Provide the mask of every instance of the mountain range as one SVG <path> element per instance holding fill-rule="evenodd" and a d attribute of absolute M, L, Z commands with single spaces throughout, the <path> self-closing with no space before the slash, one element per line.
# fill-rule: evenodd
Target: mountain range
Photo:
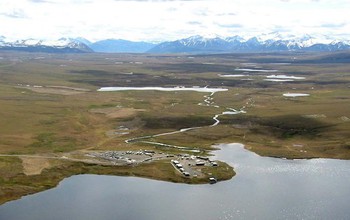
<path fill-rule="evenodd" d="M 266 34 L 246 39 L 240 36 L 236 36 L 223 38 L 216 36 L 207 38 L 199 35 L 179 40 L 169 42 L 165 42 L 157 45 L 148 51 L 150 53 L 219 53 L 242 52 L 261 52 L 294 51 L 333 51 L 350 49 L 350 41 L 333 39 L 326 36 L 316 37 L 309 35 L 303 35 L 299 37 L 292 35 L 283 36 L 277 32 L 272 34 Z"/>
<path fill-rule="evenodd" d="M 57 40 L 53 41 L 49 41 L 34 39 L 17 40 L 12 42 L 6 41 L 6 38 L 4 36 L 0 36 L 0 50 L 22 51 L 29 52 L 36 52 L 59 53 L 80 53 L 95 52 L 85 44 L 77 40 L 70 38 L 61 38 Z"/>
<path fill-rule="evenodd" d="M 303 35 L 299 36 L 291 35 L 283 35 L 275 31 L 274 33 L 264 34 L 248 38 L 239 36 L 225 37 L 215 36 L 205 37 L 198 35 L 178 40 L 165 42 L 157 44 L 145 42 L 136 42 L 119 39 L 108 39 L 95 42 L 91 42 L 84 38 L 61 38 L 56 41 L 48 41 L 32 39 L 19 40 L 12 42 L 7 41 L 5 37 L 0 36 L 0 50 L 16 50 L 34 52 L 73 53 L 101 52 L 104 53 L 192 53 L 196 54 L 205 53 L 223 53 L 246 52 L 269 52 L 292 51 L 337 51 L 350 49 L 350 41 L 336 39 L 323 35 Z"/>

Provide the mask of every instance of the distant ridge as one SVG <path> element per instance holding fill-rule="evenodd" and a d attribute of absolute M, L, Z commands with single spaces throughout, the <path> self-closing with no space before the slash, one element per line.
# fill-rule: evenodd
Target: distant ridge
<path fill-rule="evenodd" d="M 69 38 L 61 38 L 55 41 L 48 41 L 33 39 L 18 40 L 13 42 L 6 41 L 6 37 L 0 36 L 0 50 L 22 51 L 29 52 L 35 52 L 58 53 L 82 53 L 93 52 L 87 45 L 76 40 Z"/>
<path fill-rule="evenodd" d="M 267 34 L 254 37 L 248 39 L 238 36 L 223 38 L 217 37 L 206 38 L 198 35 L 179 40 L 161 43 L 146 52 L 153 53 L 215 53 L 244 52 L 265 52 L 288 51 L 334 51 L 350 49 L 350 41 L 335 40 L 328 37 L 327 36 L 315 37 L 309 35 L 305 35 L 298 37 L 293 35 L 283 36 L 277 32 L 275 33 Z"/>
<path fill-rule="evenodd" d="M 159 44 L 144 42 L 137 42 L 120 39 L 109 39 L 92 42 L 82 37 L 76 38 L 61 38 L 55 41 L 48 41 L 33 39 L 18 40 L 11 42 L 7 41 L 5 36 L 0 36 L 0 50 L 12 50 L 34 52 L 65 53 L 84 53 L 91 52 L 114 53 L 157 53 L 161 54 L 168 53 L 185 53 L 202 54 L 209 53 L 262 52 L 304 51 L 341 51 L 350 49 L 350 40 L 338 39 L 323 35 L 314 36 L 305 34 L 299 36 L 282 34 L 278 32 L 263 34 L 248 38 L 237 35 L 230 37 L 224 37 L 216 36 L 206 37 L 197 35 L 182 39 L 160 43 Z"/>

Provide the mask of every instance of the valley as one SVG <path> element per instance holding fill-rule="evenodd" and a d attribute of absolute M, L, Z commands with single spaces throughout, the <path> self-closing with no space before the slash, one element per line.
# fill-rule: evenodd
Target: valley
<path fill-rule="evenodd" d="M 0 187 L 1 203 L 56 186 L 63 178 L 79 174 L 100 174 L 142 177 L 180 183 L 198 184 L 208 183 L 208 177 L 215 176 L 219 182 L 230 179 L 235 175 L 234 167 L 223 161 L 215 161 L 220 165 L 214 167 L 207 163 L 195 177 L 187 177 L 173 167 L 172 160 L 186 161 L 210 157 L 216 149 L 212 146 L 221 143 L 243 143 L 245 148 L 262 156 L 293 159 L 320 158 L 350 159 L 350 68 L 347 51 L 340 52 L 308 53 L 304 52 L 194 55 L 110 54 L 95 53 L 77 54 L 57 54 L 14 52 L 0 52 L 0 69 Z M 156 152 L 153 160 L 145 161 L 149 156 L 135 156 L 137 152 Z M 106 159 L 106 152 L 122 162 Z M 130 164 L 125 157 L 139 162 Z"/>

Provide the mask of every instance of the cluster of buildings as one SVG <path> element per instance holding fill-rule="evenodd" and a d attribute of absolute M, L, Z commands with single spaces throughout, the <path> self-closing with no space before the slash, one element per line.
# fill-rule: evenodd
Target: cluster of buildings
<path fill-rule="evenodd" d="M 165 158 L 168 156 L 162 153 L 156 153 L 155 151 L 145 150 L 141 150 L 139 151 L 115 151 L 97 152 L 89 153 L 88 156 L 90 156 L 101 159 L 109 161 L 115 164 L 116 165 L 131 164 L 135 164 L 150 161 L 156 158 L 158 159 Z"/>
<path fill-rule="evenodd" d="M 166 154 L 162 152 L 157 152 L 150 150 L 141 150 L 137 151 L 114 151 L 96 152 L 92 152 L 86 155 L 93 157 L 99 161 L 106 162 L 115 165 L 132 165 L 154 160 L 173 158 L 171 162 L 174 168 L 184 176 L 189 178 L 194 177 L 194 178 L 198 177 L 202 178 L 207 175 L 211 176 L 211 173 L 205 174 L 202 168 L 205 167 L 216 167 L 218 166 L 217 162 L 213 161 L 207 157 L 197 156 L 186 154 L 177 154 L 179 155 Z M 215 177 L 210 177 L 209 180 L 210 183 L 216 183 L 217 181 Z"/>
<path fill-rule="evenodd" d="M 174 168 L 184 175 L 186 177 L 192 177 L 203 176 L 204 174 L 202 171 L 201 167 L 208 166 L 214 167 L 218 166 L 217 162 L 213 161 L 206 157 L 197 156 L 191 155 L 186 155 L 178 158 L 178 160 L 171 160 L 171 164 L 172 164 Z M 215 177 L 210 177 L 209 180 L 210 183 L 216 183 L 217 181 Z"/>

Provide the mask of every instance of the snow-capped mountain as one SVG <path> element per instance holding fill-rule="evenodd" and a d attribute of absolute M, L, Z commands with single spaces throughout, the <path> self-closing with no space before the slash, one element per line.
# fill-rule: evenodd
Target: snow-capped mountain
<path fill-rule="evenodd" d="M 0 50 L 13 50 L 17 51 L 38 52 L 43 52 L 72 53 L 93 52 L 87 45 L 77 40 L 70 38 L 61 38 L 57 40 L 43 40 L 30 38 L 28 39 L 12 41 L 7 41 L 5 37 L 1 35 L 0 40 Z"/>
<path fill-rule="evenodd" d="M 217 35 L 205 36 L 196 35 L 183 39 L 156 44 L 144 42 L 136 42 L 118 39 L 108 39 L 95 42 L 91 42 L 84 38 L 61 38 L 57 40 L 47 40 L 29 39 L 9 41 L 4 36 L 0 36 L 0 50 L 15 50 L 35 52 L 79 53 L 84 52 L 124 53 L 213 53 L 254 52 L 268 52 L 291 51 L 337 51 L 350 49 L 350 39 L 337 39 L 324 35 L 314 35 L 304 34 L 298 35 L 275 32 L 263 34 L 253 36 L 246 36 L 234 35 L 230 37 L 221 37 Z"/>
<path fill-rule="evenodd" d="M 179 53 L 183 52 L 188 53 L 235 52 L 258 52 L 281 51 L 332 51 L 350 49 L 350 42 L 345 40 L 339 40 L 323 35 L 319 35 L 317 36 L 304 34 L 300 36 L 288 34 L 288 35 L 277 32 L 263 34 L 248 38 L 242 37 L 238 35 L 224 38 L 220 37 L 206 38 L 199 35 L 175 41 L 161 43 L 147 52 L 156 53 Z"/>
<path fill-rule="evenodd" d="M 148 51 L 148 52 L 153 53 L 179 53 L 186 52 L 190 53 L 195 51 L 198 52 L 223 52 L 227 50 L 227 48 L 230 44 L 229 42 L 217 36 L 213 38 L 207 38 L 197 35 L 188 38 L 174 41 L 161 43 L 157 45 Z"/>

